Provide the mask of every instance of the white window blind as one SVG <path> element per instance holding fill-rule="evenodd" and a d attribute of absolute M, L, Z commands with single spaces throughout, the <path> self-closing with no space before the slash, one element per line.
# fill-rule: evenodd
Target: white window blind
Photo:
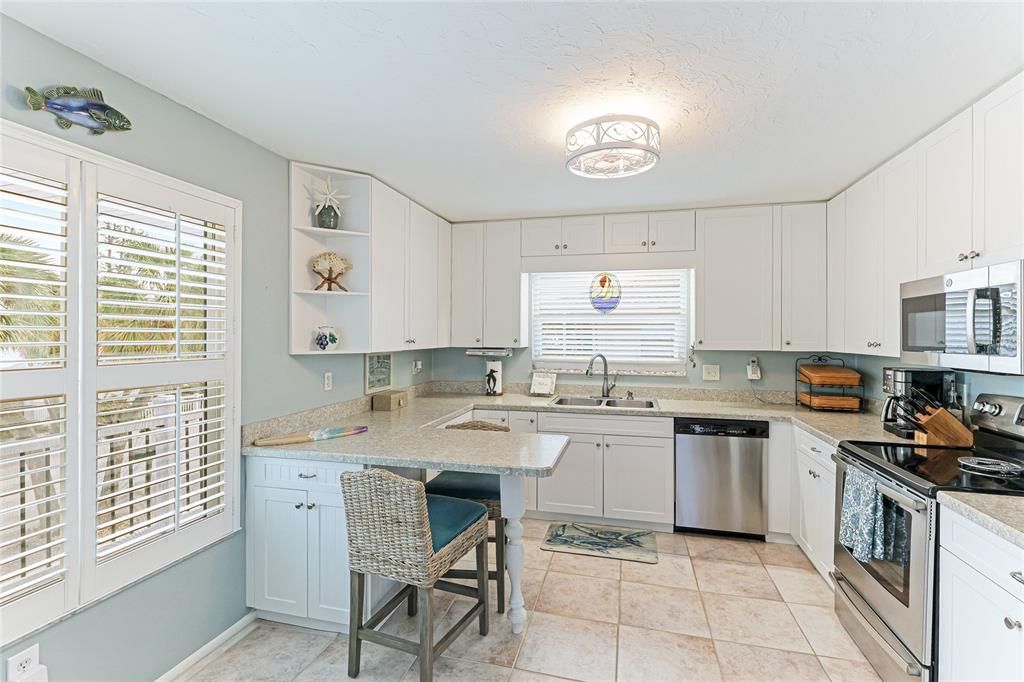
<path fill-rule="evenodd" d="M 583 369 L 594 353 L 603 353 L 617 372 L 648 374 L 683 374 L 690 337 L 691 285 L 692 275 L 690 270 L 637 270 L 611 273 L 619 280 L 621 300 L 611 312 L 598 312 L 591 303 L 591 285 L 598 272 L 538 273 L 531 275 L 532 318 L 531 343 L 533 362 L 537 368 L 574 370 Z"/>

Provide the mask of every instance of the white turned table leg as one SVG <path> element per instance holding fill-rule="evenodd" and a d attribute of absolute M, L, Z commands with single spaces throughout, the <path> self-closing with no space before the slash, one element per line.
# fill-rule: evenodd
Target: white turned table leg
<path fill-rule="evenodd" d="M 508 616 L 514 635 L 523 632 L 526 619 L 525 604 L 521 587 L 524 563 L 524 549 L 522 541 L 523 529 L 521 519 L 525 510 L 526 478 L 520 476 L 502 475 L 500 479 L 500 489 L 502 516 L 506 519 L 505 531 L 507 539 L 506 556 L 510 590 Z"/>

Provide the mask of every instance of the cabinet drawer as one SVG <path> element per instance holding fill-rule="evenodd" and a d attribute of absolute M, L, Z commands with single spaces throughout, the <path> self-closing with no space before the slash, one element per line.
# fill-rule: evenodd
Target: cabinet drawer
<path fill-rule="evenodd" d="M 281 459 L 259 457 L 247 457 L 246 486 L 269 486 L 294 490 L 302 490 L 318 492 L 337 492 L 340 497 L 340 476 L 342 472 L 362 470 L 362 465 L 301 460 Z"/>
<path fill-rule="evenodd" d="M 802 452 L 815 461 L 820 465 L 833 473 L 835 472 L 835 464 L 831 457 L 836 451 L 835 447 L 826 443 L 820 439 L 803 430 L 798 427 L 794 429 L 794 442 L 798 452 Z"/>
<path fill-rule="evenodd" d="M 509 425 L 512 432 L 523 433 L 535 433 L 537 430 L 537 412 L 529 412 L 509 411 Z"/>
<path fill-rule="evenodd" d="M 549 413 L 540 413 L 538 431 L 560 433 L 580 433 L 627 436 L 673 437 L 673 419 L 669 417 L 643 417 L 579 414 Z"/>
<path fill-rule="evenodd" d="M 473 412 L 473 419 L 475 420 L 492 422 L 497 424 L 508 425 L 509 415 L 508 411 L 492 410 L 487 410 L 475 409 Z"/>
<path fill-rule="evenodd" d="M 945 506 L 940 505 L 940 545 L 1018 599 L 1024 602 L 1024 582 L 1020 582 L 1014 575 L 1024 581 L 1024 550 L 1001 538 L 990 531 L 956 513 Z"/>

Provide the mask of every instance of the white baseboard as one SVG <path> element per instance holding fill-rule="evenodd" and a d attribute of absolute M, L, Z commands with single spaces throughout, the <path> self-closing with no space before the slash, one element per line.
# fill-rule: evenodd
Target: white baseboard
<path fill-rule="evenodd" d="M 257 618 L 256 611 L 250 611 L 235 623 L 205 644 L 164 674 L 159 677 L 156 682 L 172 682 L 205 658 L 235 642 L 237 638 L 248 630 L 249 626 L 253 624 Z"/>

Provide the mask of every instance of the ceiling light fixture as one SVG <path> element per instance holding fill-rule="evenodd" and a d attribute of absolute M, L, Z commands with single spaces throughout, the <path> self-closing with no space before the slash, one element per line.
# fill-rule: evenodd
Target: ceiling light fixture
<path fill-rule="evenodd" d="M 607 115 L 582 122 L 570 129 L 566 136 L 566 166 L 572 173 L 589 178 L 615 178 L 631 176 L 647 171 L 657 163 L 660 157 L 660 129 L 654 121 L 639 116 L 619 115 Z"/>

